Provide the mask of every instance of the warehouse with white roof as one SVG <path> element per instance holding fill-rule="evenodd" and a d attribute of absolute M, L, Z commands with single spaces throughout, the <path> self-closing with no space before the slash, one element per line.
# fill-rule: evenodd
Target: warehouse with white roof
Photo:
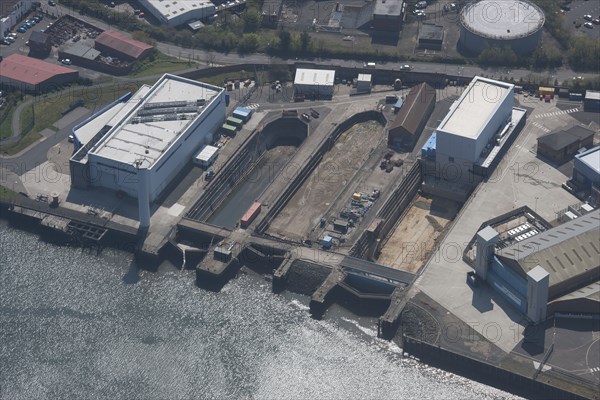
<path fill-rule="evenodd" d="M 195 21 L 206 18 L 215 14 L 216 8 L 214 4 L 208 0 L 140 0 L 139 3 L 146 9 L 159 21 L 169 26 L 177 26 L 182 25 L 191 21 Z"/>
<path fill-rule="evenodd" d="M 74 188 L 102 187 L 123 192 L 140 200 L 140 211 L 157 198 L 202 146 L 212 141 L 214 135 L 225 119 L 225 102 L 224 89 L 211 85 L 167 74 L 151 87 L 146 84 L 131 97 L 123 97 L 73 129 L 77 149 L 70 160 L 71 183 Z"/>
<path fill-rule="evenodd" d="M 294 90 L 295 96 L 303 96 L 307 98 L 311 98 L 330 99 L 333 95 L 335 75 L 335 70 L 306 69 L 300 68 L 296 70 L 294 82 Z"/>
<path fill-rule="evenodd" d="M 459 178 L 468 179 L 473 169 L 473 164 L 480 164 L 494 144 L 496 139 L 509 128 L 512 122 L 514 101 L 514 85 L 476 76 L 465 90 L 459 99 L 452 104 L 449 111 L 436 130 L 436 161 L 441 169 L 453 169 L 452 176 Z"/>

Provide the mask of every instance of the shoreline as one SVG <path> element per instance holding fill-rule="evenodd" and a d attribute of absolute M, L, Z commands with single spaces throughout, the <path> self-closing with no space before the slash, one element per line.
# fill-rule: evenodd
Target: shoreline
<path fill-rule="evenodd" d="M 439 327 L 436 335 L 436 320 L 432 317 L 427 318 L 417 311 L 423 307 L 419 304 L 434 302 L 422 293 L 411 298 L 402 313 L 400 326 L 391 340 L 402 349 L 402 357 L 409 357 L 431 366 L 460 376 L 513 394 L 530 398 L 594 398 L 593 389 L 587 391 L 580 385 L 578 392 L 585 395 L 573 393 L 544 382 L 492 364 L 481 359 L 481 355 L 452 348 L 439 341 Z M 303 260 L 297 260 L 291 267 L 283 290 L 298 295 L 310 297 L 327 278 L 331 267 Z M 334 303 L 344 308 L 354 315 L 376 318 L 380 315 L 380 307 L 362 303 L 349 292 L 337 290 L 329 300 L 328 306 Z M 52 244 L 81 247 L 81 244 L 49 241 L 41 225 L 23 218 L 10 218 L 6 213 L 7 205 L 3 203 L 0 207 L 2 213 L 1 218 L 7 221 L 11 227 L 37 235 L 40 239 Z M 118 240 L 107 240 L 101 248 L 97 248 L 98 253 L 104 249 L 113 248 L 131 253 L 139 269 L 155 273 L 162 262 L 167 261 L 174 266 L 179 265 L 168 254 L 160 257 L 160 263 L 150 267 L 139 262 L 135 242 L 128 243 Z M 251 273 L 263 277 L 273 285 L 275 272 L 241 264 L 227 280 L 234 279 L 241 274 Z M 200 288 L 196 281 L 196 287 Z"/>

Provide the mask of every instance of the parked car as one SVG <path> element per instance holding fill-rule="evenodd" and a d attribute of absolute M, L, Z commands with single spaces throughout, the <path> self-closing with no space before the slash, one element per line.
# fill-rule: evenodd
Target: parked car
<path fill-rule="evenodd" d="M 11 36 L 6 36 L 8 37 L 3 38 L 10 43 L 14 43 L 16 40 L 15 38 Z"/>
<path fill-rule="evenodd" d="M 6 38 L 4 38 L 0 40 L 0 44 L 3 45 L 10 45 L 10 42 L 7 41 Z"/>
<path fill-rule="evenodd" d="M 409 71 L 413 68 L 409 65 L 407 64 L 400 66 L 400 70 L 403 71 Z"/>
<path fill-rule="evenodd" d="M 73 135 L 69 135 L 68 138 L 68 142 L 73 143 L 74 141 L 74 137 Z"/>
<path fill-rule="evenodd" d="M 596 25 L 600 25 L 600 18 L 595 18 L 597 19 L 593 19 L 592 22 L 592 23 Z"/>
<path fill-rule="evenodd" d="M 25 33 L 27 29 L 24 27 L 22 26 L 18 28 L 17 31 L 17 32 L 21 33 Z"/>
<path fill-rule="evenodd" d="M 420 10 L 415 10 L 413 13 L 414 16 L 418 19 L 425 19 L 427 15 L 426 14 L 424 11 Z"/>
<path fill-rule="evenodd" d="M 584 27 L 589 29 L 593 29 L 593 24 L 589 22 L 587 22 L 583 24 Z"/>
<path fill-rule="evenodd" d="M 50 0 L 48 2 L 49 7 L 50 6 L 55 6 L 56 4 L 54 1 Z"/>
<path fill-rule="evenodd" d="M 8 34 L 7 37 L 11 37 L 16 39 L 17 35 L 18 37 L 17 33 L 13 32 L 12 32 Z"/>
<path fill-rule="evenodd" d="M 592 15 L 586 14 L 588 15 L 584 15 L 583 18 L 588 21 L 592 21 L 593 18 Z"/>
<path fill-rule="evenodd" d="M 61 63 L 66 65 L 70 65 L 72 64 L 71 60 L 67 58 L 68 59 L 64 59 L 60 61 Z"/>
<path fill-rule="evenodd" d="M 415 8 L 418 9 L 423 9 L 427 7 L 427 1 L 423 1 L 425 0 L 421 1 L 420 1 L 415 4 Z"/>

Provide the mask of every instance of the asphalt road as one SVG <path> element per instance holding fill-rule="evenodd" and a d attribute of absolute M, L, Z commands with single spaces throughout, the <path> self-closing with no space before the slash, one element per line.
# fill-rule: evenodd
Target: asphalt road
<path fill-rule="evenodd" d="M 161 52 L 171 56 L 204 61 L 208 60 L 217 65 L 248 63 L 268 63 L 272 62 L 279 63 L 312 62 L 323 65 L 337 65 L 345 67 L 358 67 L 371 60 L 347 60 L 322 58 L 310 59 L 284 59 L 260 53 L 248 55 L 241 55 L 234 53 L 229 54 L 184 48 L 171 44 L 159 42 L 156 47 Z M 550 77 L 552 80 L 556 79 L 560 82 L 570 79 L 574 76 L 593 77 L 598 75 L 594 73 L 577 73 L 565 67 L 558 69 L 537 73 L 524 69 L 490 68 L 482 68 L 478 66 L 460 66 L 445 64 L 418 62 L 412 62 L 411 64 L 416 72 L 437 73 L 445 73 L 457 76 L 472 76 L 484 74 L 496 79 L 502 76 L 511 76 L 517 80 L 521 78 L 525 80 L 533 74 Z M 69 14 L 93 24 L 103 29 L 119 30 L 101 21 L 96 20 L 87 16 L 83 16 L 73 10 L 59 6 L 47 8 L 56 13 Z M 398 69 L 406 62 L 390 63 L 379 64 L 384 69 Z"/>

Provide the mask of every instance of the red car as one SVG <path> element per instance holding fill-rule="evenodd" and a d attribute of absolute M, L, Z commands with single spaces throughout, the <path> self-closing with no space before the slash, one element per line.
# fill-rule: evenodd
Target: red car
<path fill-rule="evenodd" d="M 595 19 L 594 20 L 593 18 L 592 23 L 596 25 L 600 25 L 600 19 L 598 18 Z"/>

